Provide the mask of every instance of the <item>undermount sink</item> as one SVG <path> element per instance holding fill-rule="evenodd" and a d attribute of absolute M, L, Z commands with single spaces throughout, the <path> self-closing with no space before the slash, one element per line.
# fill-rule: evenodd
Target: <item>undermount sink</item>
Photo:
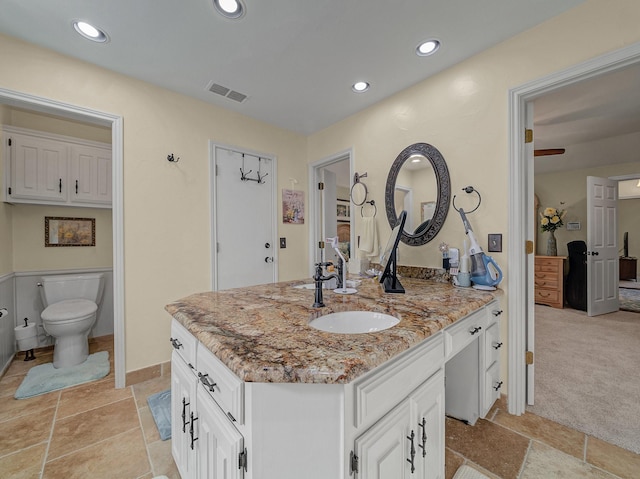
<path fill-rule="evenodd" d="M 309 324 L 312 327 L 319 330 L 341 334 L 356 334 L 373 332 L 377 332 L 388 329 L 399 323 L 399 319 L 386 314 L 368 311 L 348 311 L 344 312 L 338 312 L 325 315 L 312 320 Z"/>

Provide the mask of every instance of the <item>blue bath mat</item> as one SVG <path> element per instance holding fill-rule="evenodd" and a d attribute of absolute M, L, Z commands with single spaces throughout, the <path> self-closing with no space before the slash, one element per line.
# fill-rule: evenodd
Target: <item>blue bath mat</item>
<path fill-rule="evenodd" d="M 44 394 L 53 391 L 58 390 L 92 381 L 105 377 L 110 372 L 109 356 L 109 352 L 103 351 L 88 356 L 87 360 L 80 364 L 72 367 L 58 369 L 54 368 L 52 363 L 48 363 L 32 367 L 28 372 L 24 380 L 17 390 L 14 397 L 17 399 L 24 399 Z"/>
<path fill-rule="evenodd" d="M 149 396 L 147 399 L 151 412 L 159 432 L 161 440 L 166 440 L 171 438 L 171 389 Z"/>

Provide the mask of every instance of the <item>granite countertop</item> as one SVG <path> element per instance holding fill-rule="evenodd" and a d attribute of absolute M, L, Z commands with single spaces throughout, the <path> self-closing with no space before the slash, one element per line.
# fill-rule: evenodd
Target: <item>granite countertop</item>
<path fill-rule="evenodd" d="M 242 380 L 250 382 L 301 383 L 348 383 L 488 303 L 494 298 L 495 293 L 466 288 L 458 288 L 447 283 L 403 277 L 402 281 L 406 294 L 385 294 L 376 279 L 363 279 L 355 295 L 341 295 L 329 290 L 323 290 L 325 307 L 317 309 L 311 307 L 314 300 L 314 289 L 298 289 L 293 286 L 313 281 L 293 281 L 220 291 L 194 294 L 169 304 L 165 309 Z M 375 333 L 355 334 L 339 334 L 320 331 L 308 326 L 309 321 L 319 316 L 334 312 L 359 310 L 373 311 L 389 314 L 400 319 L 400 323 L 389 329 Z"/>

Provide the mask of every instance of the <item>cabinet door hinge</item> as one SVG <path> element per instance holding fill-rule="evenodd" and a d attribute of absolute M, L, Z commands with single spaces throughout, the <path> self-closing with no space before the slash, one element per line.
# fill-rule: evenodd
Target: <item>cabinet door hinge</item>
<path fill-rule="evenodd" d="M 12 189 L 10 186 L 8 189 L 8 194 L 11 195 L 12 193 Z"/>
<path fill-rule="evenodd" d="M 527 240 L 525 244 L 526 246 L 526 254 L 533 254 L 534 250 L 534 245 L 533 241 L 529 240 Z"/>
<path fill-rule="evenodd" d="M 325 183 L 321 182 L 319 183 L 318 184 L 318 189 L 320 190 L 324 190 L 324 184 Z"/>
<path fill-rule="evenodd" d="M 359 468 L 359 459 L 357 455 L 356 456 L 352 450 L 350 453 L 350 475 L 353 475 L 354 472 L 357 473 L 359 472 L 358 466 Z"/>
<path fill-rule="evenodd" d="M 10 137 L 8 140 L 8 146 L 12 146 L 12 140 Z"/>
<path fill-rule="evenodd" d="M 525 143 L 529 143 L 533 142 L 533 130 L 529 129 L 525 129 Z"/>
<path fill-rule="evenodd" d="M 534 353 L 531 351 L 526 351 L 526 364 L 528 365 L 532 365 L 534 362 Z"/>
<path fill-rule="evenodd" d="M 247 471 L 247 461 L 248 463 L 247 456 L 247 450 L 245 447 L 244 451 L 240 452 L 239 454 L 238 469 L 243 469 L 246 473 Z"/>

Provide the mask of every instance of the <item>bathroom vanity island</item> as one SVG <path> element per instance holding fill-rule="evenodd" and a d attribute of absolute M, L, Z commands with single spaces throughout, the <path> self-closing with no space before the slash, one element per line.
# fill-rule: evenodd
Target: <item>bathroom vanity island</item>
<path fill-rule="evenodd" d="M 437 478 L 444 478 L 444 419 L 445 413 L 474 424 L 477 418 L 485 415 L 500 393 L 499 349 L 501 345 L 499 320 L 501 311 L 495 294 L 433 281 L 403 278 L 406 294 L 385 294 L 376 280 L 364 280 L 354 295 L 341 295 L 325 289 L 324 295 L 325 308 L 312 309 L 314 290 L 295 288 L 303 281 L 287 282 L 193 295 L 170 304 L 165 308 L 172 316 L 172 452 L 183 479 L 216 477 L 260 479 Z M 319 316 L 346 311 L 371 311 L 398 317 L 400 323 L 384 331 L 355 334 L 340 334 L 315 330 L 308 323 Z"/>

